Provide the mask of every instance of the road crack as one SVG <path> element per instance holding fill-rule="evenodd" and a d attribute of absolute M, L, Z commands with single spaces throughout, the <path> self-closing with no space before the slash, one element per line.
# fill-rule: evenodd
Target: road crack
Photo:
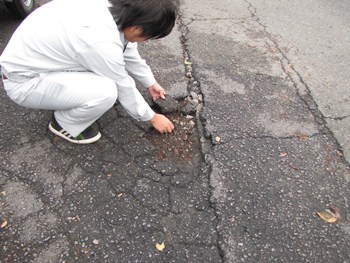
<path fill-rule="evenodd" d="M 188 93 L 195 92 L 203 97 L 203 94 L 201 90 L 200 81 L 196 76 L 196 71 L 193 65 L 191 58 L 190 50 L 188 44 L 188 36 L 189 30 L 188 26 L 192 23 L 198 20 L 191 18 L 189 23 L 184 24 L 183 18 L 180 13 L 178 20 L 178 24 L 181 34 L 180 40 L 182 45 L 184 61 L 185 71 L 185 75 L 188 80 Z M 224 259 L 224 252 L 221 246 L 220 241 L 222 238 L 218 230 L 219 224 L 219 216 L 215 204 L 211 202 L 213 194 L 213 190 L 210 184 L 210 163 L 204 158 L 204 163 L 205 167 L 199 171 L 206 176 L 206 183 L 209 189 L 208 196 L 209 207 L 213 212 L 215 216 L 215 222 L 216 244 L 214 244 L 218 251 L 222 263 Z M 210 136 L 206 136 L 205 129 L 202 123 L 201 117 L 201 113 L 203 106 L 201 102 L 197 107 L 195 115 L 196 117 L 197 129 L 200 142 L 201 152 L 204 157 L 211 151 L 212 147 Z M 215 19 L 218 20 L 226 20 L 225 18 L 223 19 Z"/>
<path fill-rule="evenodd" d="M 333 140 L 339 149 L 342 149 L 341 145 L 334 135 L 330 128 L 327 126 L 326 119 L 334 119 L 325 116 L 321 111 L 316 101 L 312 96 L 311 90 L 309 86 L 302 76 L 302 75 L 295 67 L 284 51 L 283 51 L 278 42 L 275 38 L 268 30 L 266 25 L 264 25 L 258 15 L 257 9 L 248 0 L 244 0 L 248 5 L 247 9 L 251 15 L 251 19 L 256 22 L 259 26 L 263 28 L 266 36 L 269 41 L 265 41 L 266 45 L 271 49 L 273 48 L 278 51 L 279 56 L 279 61 L 282 70 L 287 77 L 291 82 L 296 91 L 296 93 L 299 98 L 305 105 L 314 118 L 315 122 L 321 126 L 324 127 L 327 133 Z M 342 120 L 348 118 L 349 116 L 334 118 L 336 120 Z M 347 162 L 344 157 L 343 159 L 344 163 L 348 163 Z"/>

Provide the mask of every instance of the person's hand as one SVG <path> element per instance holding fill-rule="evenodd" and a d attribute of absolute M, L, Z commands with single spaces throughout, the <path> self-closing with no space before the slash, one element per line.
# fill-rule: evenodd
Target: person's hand
<path fill-rule="evenodd" d="M 161 133 L 170 133 L 174 130 L 174 126 L 170 120 L 164 116 L 165 115 L 155 113 L 154 117 L 150 120 L 151 123 L 155 129 Z"/>
<path fill-rule="evenodd" d="M 164 89 L 157 83 L 155 83 L 155 84 L 149 87 L 148 86 L 148 91 L 152 97 L 153 100 L 157 100 L 159 98 L 165 99 L 165 95 L 166 93 Z"/>

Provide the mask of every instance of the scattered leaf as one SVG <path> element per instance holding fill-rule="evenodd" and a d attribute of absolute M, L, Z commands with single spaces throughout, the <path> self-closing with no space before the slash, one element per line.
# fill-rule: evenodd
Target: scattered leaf
<path fill-rule="evenodd" d="M 287 155 L 287 153 L 283 152 L 284 153 L 280 153 L 279 157 L 286 157 Z"/>
<path fill-rule="evenodd" d="M 308 135 L 304 134 L 300 134 L 302 135 L 298 135 L 297 138 L 299 138 L 299 139 L 304 141 L 308 139 Z"/>
<path fill-rule="evenodd" d="M 95 245 L 98 245 L 99 244 L 99 240 L 95 239 L 91 242 Z"/>
<path fill-rule="evenodd" d="M 192 65 L 192 62 L 185 60 L 184 64 L 187 65 Z"/>
<path fill-rule="evenodd" d="M 164 242 L 160 243 L 156 243 L 156 249 L 161 252 L 164 250 L 165 246 Z"/>
<path fill-rule="evenodd" d="M 106 175 L 109 177 L 111 177 L 113 175 L 110 173 Z"/>
<path fill-rule="evenodd" d="M 330 207 L 329 210 L 337 216 L 340 217 L 339 210 L 338 209 L 334 207 Z"/>
<path fill-rule="evenodd" d="M 122 197 L 124 194 L 125 193 L 121 193 L 117 195 L 118 198 Z"/>
<path fill-rule="evenodd" d="M 297 171 L 301 170 L 300 169 L 300 168 L 292 164 L 288 164 L 289 167 Z"/>
<path fill-rule="evenodd" d="M 2 191 L 1 194 L 1 195 L 5 196 L 6 195 L 6 191 Z"/>
<path fill-rule="evenodd" d="M 8 225 L 8 221 L 6 220 L 1 224 L 0 228 L 4 228 Z"/>
<path fill-rule="evenodd" d="M 337 209 L 331 208 L 333 209 L 327 209 L 324 211 L 318 212 L 318 211 L 316 212 L 319 217 L 323 220 L 329 223 L 335 223 L 340 217 L 339 211 Z"/>

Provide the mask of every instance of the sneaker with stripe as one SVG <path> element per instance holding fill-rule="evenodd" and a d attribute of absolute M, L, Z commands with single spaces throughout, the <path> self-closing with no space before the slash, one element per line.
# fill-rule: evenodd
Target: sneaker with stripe
<path fill-rule="evenodd" d="M 49 130 L 55 134 L 59 136 L 72 143 L 81 144 L 89 144 L 95 142 L 101 138 L 101 136 L 100 132 L 95 131 L 91 126 L 86 129 L 78 135 L 74 137 L 74 136 L 71 135 L 65 130 L 60 126 L 53 115 L 52 118 L 51 122 L 49 124 Z"/>

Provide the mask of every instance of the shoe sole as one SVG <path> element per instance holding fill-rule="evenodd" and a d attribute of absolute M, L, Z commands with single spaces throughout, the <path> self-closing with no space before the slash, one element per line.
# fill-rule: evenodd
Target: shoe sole
<path fill-rule="evenodd" d="M 71 139 L 67 137 L 63 134 L 58 131 L 54 128 L 52 127 L 51 122 L 50 122 L 48 127 L 51 132 L 60 137 L 72 143 L 79 144 L 90 144 L 95 142 L 101 138 L 101 136 L 100 132 L 94 137 L 89 139 L 81 140 L 77 140 Z"/>

